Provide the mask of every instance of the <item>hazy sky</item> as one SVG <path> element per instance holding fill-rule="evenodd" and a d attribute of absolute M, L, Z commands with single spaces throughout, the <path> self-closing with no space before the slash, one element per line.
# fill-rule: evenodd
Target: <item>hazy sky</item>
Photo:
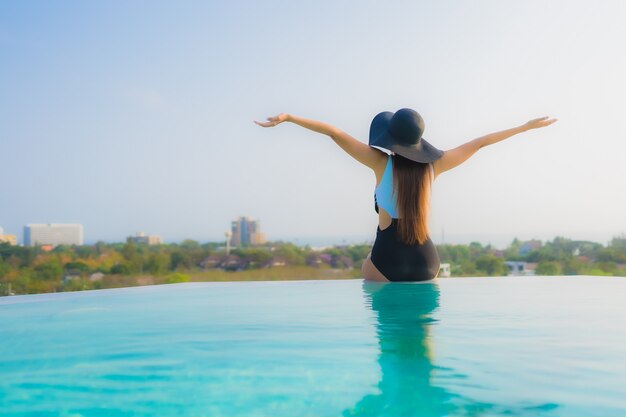
<path fill-rule="evenodd" d="M 425 138 L 444 151 L 481 135 L 519 125 L 532 118 L 548 115 L 560 119 L 555 125 L 522 134 L 480 151 L 470 161 L 438 177 L 433 190 L 431 229 L 435 242 L 461 243 L 473 240 L 505 246 L 513 237 L 551 239 L 556 235 L 607 242 L 612 236 L 626 232 L 626 141 L 624 115 L 626 108 L 626 2 L 622 1 L 356 1 L 277 2 L 38 1 L 0 2 L 0 226 L 21 238 L 25 223 L 83 223 L 86 241 L 120 241 L 137 230 L 162 235 L 167 242 L 188 238 L 204 241 L 221 239 L 235 217 L 245 214 L 259 220 L 268 239 L 330 237 L 339 243 L 350 238 L 374 239 L 377 222 L 373 199 L 375 176 L 371 170 L 355 161 L 328 138 L 288 123 L 267 130 L 252 123 L 283 111 L 332 123 L 366 143 L 370 121 L 380 111 L 412 107 L 426 119 Z"/>

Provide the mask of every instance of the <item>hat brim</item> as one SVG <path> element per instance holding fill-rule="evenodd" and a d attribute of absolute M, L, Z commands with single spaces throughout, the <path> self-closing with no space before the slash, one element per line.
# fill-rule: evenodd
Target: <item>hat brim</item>
<path fill-rule="evenodd" d="M 413 146 L 405 146 L 396 144 L 392 145 L 390 150 L 407 158 L 422 163 L 429 163 L 439 159 L 443 156 L 443 151 L 436 148 L 423 138 L 421 138 L 418 144 Z"/>
<path fill-rule="evenodd" d="M 396 153 L 404 157 L 420 163 L 429 163 L 441 158 L 444 152 L 431 144 L 422 137 L 416 145 L 407 146 L 398 144 L 398 140 L 391 135 L 388 130 L 389 123 L 394 114 L 390 112 L 381 112 L 372 121 L 370 128 L 369 142 L 369 146 L 382 148 Z"/>

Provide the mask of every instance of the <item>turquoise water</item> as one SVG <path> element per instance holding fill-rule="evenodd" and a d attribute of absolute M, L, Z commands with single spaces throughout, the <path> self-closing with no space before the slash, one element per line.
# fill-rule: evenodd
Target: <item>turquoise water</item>
<path fill-rule="evenodd" d="M 363 280 L 181 284 L 83 292 L 0 297 L 0 415 L 5 416 L 538 416 L 625 416 L 626 408 L 626 278 L 604 277 L 449 278 L 426 284 L 368 283 Z"/>

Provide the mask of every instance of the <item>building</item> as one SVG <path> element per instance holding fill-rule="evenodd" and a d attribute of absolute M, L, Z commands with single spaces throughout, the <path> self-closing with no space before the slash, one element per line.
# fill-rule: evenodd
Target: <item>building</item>
<path fill-rule="evenodd" d="M 3 243 L 8 243 L 11 245 L 17 245 L 17 239 L 16 235 L 6 235 L 4 234 L 4 230 L 1 226 L 0 229 L 0 244 Z"/>
<path fill-rule="evenodd" d="M 536 263 L 532 263 L 520 261 L 506 261 L 505 264 L 509 271 L 509 276 L 531 276 L 535 275 L 535 269 L 537 265 Z"/>
<path fill-rule="evenodd" d="M 451 275 L 451 267 L 449 263 L 441 263 L 439 272 L 438 277 L 450 277 Z"/>
<path fill-rule="evenodd" d="M 15 235 L 8 235 L 4 234 L 6 235 L 0 235 L 0 243 L 7 243 L 11 245 L 17 245 L 17 236 Z"/>
<path fill-rule="evenodd" d="M 236 246 L 256 245 L 266 243 L 265 235 L 260 230 L 260 222 L 257 220 L 253 220 L 249 217 L 241 217 L 231 223 L 231 234 L 230 241 L 231 245 Z"/>
<path fill-rule="evenodd" d="M 129 238 L 135 243 L 140 244 L 154 245 L 158 245 L 163 243 L 163 241 L 161 237 L 157 235 L 147 235 L 143 232 L 139 232 L 135 234 L 135 236 Z"/>
<path fill-rule="evenodd" d="M 54 246 L 61 245 L 83 245 L 83 226 L 79 224 L 29 224 L 24 227 L 24 244 L 27 246 L 33 246 L 50 245 Z"/>

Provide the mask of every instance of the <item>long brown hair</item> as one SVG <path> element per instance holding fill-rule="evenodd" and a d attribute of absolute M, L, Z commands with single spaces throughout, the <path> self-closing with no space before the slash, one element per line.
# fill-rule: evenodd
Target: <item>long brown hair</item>
<path fill-rule="evenodd" d="M 424 243 L 429 238 L 428 224 L 431 184 L 432 180 L 430 168 L 427 163 L 420 163 L 406 158 L 398 154 L 392 154 L 392 159 L 394 187 L 397 192 L 397 208 L 399 217 L 398 224 L 398 234 L 399 240 L 406 244 Z"/>

